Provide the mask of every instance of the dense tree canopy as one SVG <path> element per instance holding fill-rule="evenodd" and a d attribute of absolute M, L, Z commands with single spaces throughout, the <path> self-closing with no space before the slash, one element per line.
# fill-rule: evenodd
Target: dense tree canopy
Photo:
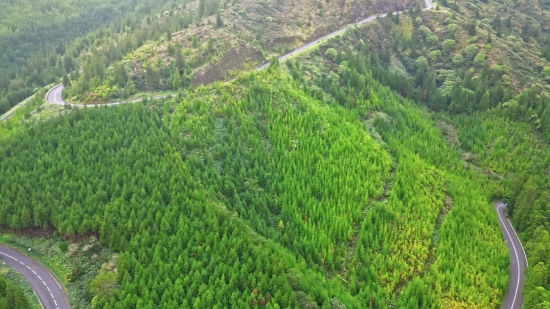
<path fill-rule="evenodd" d="M 0 275 L 0 309 L 30 309 L 31 307 L 22 290 L 13 283 L 7 279 L 2 275 Z"/>

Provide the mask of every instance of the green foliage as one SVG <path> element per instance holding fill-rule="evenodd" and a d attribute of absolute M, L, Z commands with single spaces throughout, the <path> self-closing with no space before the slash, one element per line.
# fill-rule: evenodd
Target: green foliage
<path fill-rule="evenodd" d="M 457 32 L 455 31 L 459 28 L 458 27 L 456 24 L 452 23 L 448 25 L 447 28 L 447 32 L 452 33 Z"/>
<path fill-rule="evenodd" d="M 439 50 L 435 50 L 429 53 L 430 60 L 434 61 L 438 60 L 441 56 L 441 51 Z"/>
<path fill-rule="evenodd" d="M 68 244 L 65 242 L 60 242 L 59 244 L 59 248 L 61 251 L 62 252 L 66 252 L 68 249 Z"/>
<path fill-rule="evenodd" d="M 485 62 L 485 54 L 481 52 L 474 57 L 474 64 L 479 67 L 483 66 L 483 65 Z"/>
<path fill-rule="evenodd" d="M 466 57 L 471 59 L 472 58 L 477 54 L 479 49 L 478 49 L 477 45 L 473 44 L 470 44 L 465 48 L 463 52 Z"/>
<path fill-rule="evenodd" d="M 0 275 L 0 308 L 5 309 L 30 309 L 31 307 L 22 290 L 7 279 L 2 275 Z"/>
<path fill-rule="evenodd" d="M 108 295 L 113 292 L 116 281 L 116 277 L 115 273 L 111 272 L 105 272 L 99 274 L 95 279 L 90 282 L 89 286 L 89 290 L 91 294 L 95 297 L 103 297 Z"/>
<path fill-rule="evenodd" d="M 11 107 L 30 96 L 34 88 L 55 82 L 67 73 L 71 73 L 71 79 L 78 74 L 79 63 L 77 59 L 81 53 L 86 54 L 88 50 L 97 48 L 102 43 L 101 52 L 109 62 L 120 59 L 128 52 L 143 44 L 143 38 L 151 38 L 157 33 L 164 32 L 172 23 L 141 28 L 141 22 L 146 18 L 182 3 L 181 1 L 167 0 L 155 0 L 151 1 L 135 0 L 108 1 L 100 0 L 83 1 L 45 0 L 34 1 L 26 0 L 15 0 L 7 2 L 0 13 L 0 51 L 0 99 L 7 98 Z M 92 82 L 90 77 L 85 84 L 79 82 L 78 89 L 88 89 Z M 65 80 L 63 84 L 68 85 L 73 81 Z M 106 37 L 116 37 L 117 42 Z"/>
<path fill-rule="evenodd" d="M 448 53 L 453 50 L 454 47 L 456 43 L 456 41 L 451 39 L 446 39 L 442 44 L 443 52 Z"/>
<path fill-rule="evenodd" d="M 548 219 L 550 200 L 549 182 L 546 172 L 550 163 L 548 154 L 550 147 L 547 142 L 532 134 L 531 125 L 493 114 L 484 114 L 479 117 L 463 116 L 457 117 L 455 122 L 459 130 L 461 143 L 465 149 L 476 154 L 479 164 L 488 168 L 512 175 L 503 183 L 504 191 L 503 197 L 508 204 L 507 210 L 512 217 L 512 223 L 519 234 L 527 254 L 529 265 L 526 272 L 526 284 L 524 290 L 525 303 L 524 308 L 543 308 L 550 296 L 550 284 L 548 280 L 550 273 L 548 269 L 550 253 L 549 240 L 550 242 Z M 492 148 L 488 149 L 485 143 L 491 141 Z"/>
<path fill-rule="evenodd" d="M 416 66 L 419 68 L 427 69 L 429 65 L 429 63 L 427 59 L 423 56 L 420 56 L 415 62 Z"/>
<path fill-rule="evenodd" d="M 333 48 L 328 48 L 325 52 L 325 54 L 326 56 L 332 58 L 330 59 L 335 60 L 338 54 L 338 52 Z"/>
<path fill-rule="evenodd" d="M 464 307 L 494 307 L 499 305 L 506 286 L 507 250 L 501 238 L 497 220 L 489 200 L 491 193 L 486 190 L 487 182 L 464 167 L 458 153 L 450 148 L 426 113 L 409 101 L 404 100 L 387 89 L 378 85 L 372 76 L 377 76 L 397 86 L 396 75 L 388 76 L 378 55 L 370 54 L 367 48 L 352 52 L 342 60 L 349 64 L 349 69 L 343 72 L 339 79 L 331 78 L 331 83 L 323 77 L 327 72 L 317 72 L 303 87 L 310 87 L 311 82 L 324 89 L 339 103 L 353 109 L 353 99 L 360 101 L 366 92 L 371 103 L 367 105 L 365 119 L 371 119 L 372 125 L 367 124 L 386 144 L 396 162 L 394 183 L 386 192 L 387 198 L 370 204 L 358 234 L 358 241 L 349 263 L 347 277 L 352 293 L 362 299 L 367 299 L 367 307 L 382 308 L 393 304 L 399 308 L 416 308 L 419 299 L 427 308 Z M 480 244 L 476 229 L 470 229 L 461 224 L 464 220 L 474 220 L 490 233 L 492 250 Z M 463 269 L 474 269 L 480 264 L 490 265 L 490 274 L 483 271 L 477 273 L 487 279 L 479 281 L 467 276 Z M 289 64 L 290 70 L 297 80 L 313 67 L 324 67 L 314 62 L 309 65 L 300 67 L 295 63 Z M 467 254 L 453 249 L 457 235 L 463 235 L 461 242 L 468 240 L 472 242 L 468 247 L 477 249 Z M 464 284 L 453 284 L 453 280 L 445 281 L 447 275 L 454 278 L 465 278 Z M 435 79 L 435 72 L 429 70 L 425 79 Z M 359 116 L 365 115 L 358 102 Z M 467 265 L 462 264 L 473 259 L 477 261 Z M 439 273 L 443 269 L 453 275 Z M 471 176 L 480 182 L 470 182 Z M 403 81 L 400 90 L 406 91 Z M 336 80 L 339 86 L 332 86 Z M 344 46 L 346 42 L 336 42 Z M 492 256 L 487 262 L 487 254 Z"/>

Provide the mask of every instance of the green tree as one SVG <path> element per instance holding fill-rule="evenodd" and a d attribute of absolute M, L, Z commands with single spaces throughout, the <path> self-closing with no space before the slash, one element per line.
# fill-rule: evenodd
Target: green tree
<path fill-rule="evenodd" d="M 176 90 L 182 87 L 183 83 L 182 84 L 182 79 L 178 68 L 176 67 L 173 68 L 172 83 L 172 89 Z"/>

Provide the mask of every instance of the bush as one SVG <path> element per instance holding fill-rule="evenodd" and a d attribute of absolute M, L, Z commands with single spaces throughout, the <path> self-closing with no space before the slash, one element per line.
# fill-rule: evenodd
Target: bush
<path fill-rule="evenodd" d="M 430 59 L 435 60 L 437 60 L 440 56 L 441 58 L 441 51 L 439 50 L 435 50 L 429 53 L 429 55 Z"/>
<path fill-rule="evenodd" d="M 332 59 L 332 61 L 333 59 L 334 61 L 337 56 L 338 52 L 333 48 L 328 48 L 325 53 L 325 57 L 326 56 Z"/>
<path fill-rule="evenodd" d="M 420 56 L 415 62 L 416 66 L 419 68 L 424 68 L 424 69 L 428 67 L 428 63 L 427 59 L 423 56 Z"/>
<path fill-rule="evenodd" d="M 484 63 L 485 57 L 484 53 L 481 52 L 477 54 L 474 59 L 474 64 L 477 66 L 481 67 Z"/>
<path fill-rule="evenodd" d="M 429 35 L 427 38 L 427 41 L 428 43 L 433 45 L 437 43 L 438 41 L 438 40 L 437 36 L 433 35 Z"/>
<path fill-rule="evenodd" d="M 454 24 L 449 24 L 447 27 L 447 32 L 452 33 L 457 32 L 455 31 L 459 28 L 458 27 L 457 25 L 453 23 Z"/>
<path fill-rule="evenodd" d="M 59 246 L 59 248 L 63 253 L 67 252 L 68 248 L 68 244 L 65 242 L 60 242 L 58 246 Z"/>
<path fill-rule="evenodd" d="M 461 64 L 463 61 L 463 56 L 461 54 L 457 54 L 453 59 L 454 60 L 452 60 L 454 64 Z"/>
<path fill-rule="evenodd" d="M 0 100 L 0 114 L 3 114 L 7 112 L 11 107 L 7 98 L 4 98 Z"/>
<path fill-rule="evenodd" d="M 423 33 L 425 37 L 428 37 L 433 34 L 432 33 L 430 29 L 424 25 L 422 25 L 419 27 L 419 31 Z"/>
<path fill-rule="evenodd" d="M 472 44 L 468 46 L 464 49 L 464 52 L 465 56 L 469 58 L 473 58 L 478 52 L 478 47 L 476 45 Z"/>
<path fill-rule="evenodd" d="M 451 39 L 446 39 L 442 44 L 443 52 L 447 53 L 451 51 L 454 47 L 456 43 L 456 41 Z"/>

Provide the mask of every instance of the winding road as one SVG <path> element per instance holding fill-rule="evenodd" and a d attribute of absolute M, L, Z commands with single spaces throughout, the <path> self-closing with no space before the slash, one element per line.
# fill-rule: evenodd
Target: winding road
<path fill-rule="evenodd" d="M 20 273 L 29 283 L 38 298 L 43 309 L 70 309 L 65 292 L 58 280 L 50 273 L 48 269 L 33 259 L 9 247 L 0 244 L 0 260 L 6 265 Z"/>
<path fill-rule="evenodd" d="M 501 229 L 510 254 L 510 277 L 507 294 L 502 309 L 522 309 L 523 301 L 522 293 L 525 280 L 525 270 L 528 265 L 527 257 L 523 247 L 515 231 L 507 218 L 505 218 L 504 211 L 507 205 L 500 201 L 498 201 L 493 204 L 498 215 Z"/>

